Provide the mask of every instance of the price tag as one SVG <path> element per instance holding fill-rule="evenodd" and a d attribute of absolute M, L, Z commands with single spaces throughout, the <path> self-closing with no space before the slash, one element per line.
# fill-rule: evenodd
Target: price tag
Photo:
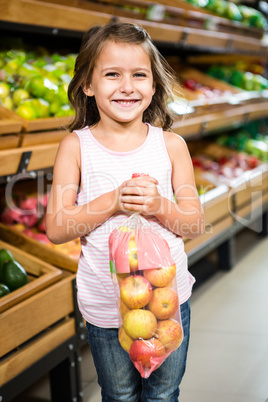
<path fill-rule="evenodd" d="M 150 6 L 149 6 L 147 10 L 146 17 L 149 20 L 156 20 L 158 21 L 164 19 L 165 15 L 165 6 L 164 6 L 160 4 L 154 4 Z"/>

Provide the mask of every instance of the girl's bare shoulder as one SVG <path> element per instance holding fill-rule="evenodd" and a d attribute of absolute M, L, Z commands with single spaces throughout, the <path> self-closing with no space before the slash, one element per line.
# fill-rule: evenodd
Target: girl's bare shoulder
<path fill-rule="evenodd" d="M 68 159 L 70 162 L 75 159 L 79 167 L 80 163 L 80 142 L 78 137 L 73 131 L 72 133 L 65 134 L 67 135 L 61 140 L 58 150 L 57 159 L 63 160 L 61 158 Z"/>
<path fill-rule="evenodd" d="M 62 153 L 67 154 L 69 153 L 74 155 L 74 153 L 79 152 L 80 152 L 80 144 L 78 136 L 73 132 L 66 134 L 65 136 L 61 141 L 59 146 L 58 153 Z"/>
<path fill-rule="evenodd" d="M 171 159 L 173 160 L 173 157 L 178 156 L 178 153 L 183 153 L 186 151 L 188 154 L 188 149 L 185 140 L 179 135 L 172 132 L 163 131 L 164 140 L 166 145 L 166 147 Z"/>
<path fill-rule="evenodd" d="M 60 146 L 66 147 L 69 146 L 79 147 L 79 139 L 76 133 L 75 132 L 71 132 L 71 133 L 66 134 L 64 138 L 61 141 Z"/>

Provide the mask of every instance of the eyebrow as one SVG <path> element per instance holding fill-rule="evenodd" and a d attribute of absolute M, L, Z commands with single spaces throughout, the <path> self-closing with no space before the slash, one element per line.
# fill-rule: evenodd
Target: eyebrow
<path fill-rule="evenodd" d="M 107 71 L 120 69 L 122 67 L 116 66 L 110 66 L 112 67 L 108 67 L 101 70 L 101 72 L 103 72 Z M 135 71 L 143 71 L 150 72 L 151 70 L 147 68 L 141 67 L 136 67 L 130 70 Z"/>

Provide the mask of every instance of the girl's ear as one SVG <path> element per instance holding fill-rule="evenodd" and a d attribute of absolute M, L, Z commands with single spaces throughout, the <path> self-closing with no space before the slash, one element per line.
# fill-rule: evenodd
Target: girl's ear
<path fill-rule="evenodd" d="M 94 94 L 94 93 L 90 86 L 88 88 L 84 88 L 83 91 L 86 95 L 90 97 L 95 95 Z"/>

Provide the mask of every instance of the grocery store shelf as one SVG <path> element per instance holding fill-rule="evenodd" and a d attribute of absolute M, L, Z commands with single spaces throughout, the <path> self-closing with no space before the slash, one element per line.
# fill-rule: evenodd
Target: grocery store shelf
<path fill-rule="evenodd" d="M 14 136 L 10 139 L 17 144 L 18 148 L 6 149 L 0 150 L 0 155 L 1 161 L 0 172 L 1 182 L 10 180 L 12 175 L 25 173 L 53 167 L 56 154 L 59 142 L 67 133 L 62 130 L 48 132 L 40 132 L 28 134 L 22 134 L 20 139 Z M 226 129 L 238 127 L 250 121 L 268 117 L 268 101 L 262 101 L 244 105 L 229 105 L 229 107 L 214 111 L 210 111 L 204 107 L 203 113 L 195 114 L 183 117 L 174 122 L 172 130 L 186 139 L 198 139 Z M 41 141 L 45 142 L 47 136 L 53 140 L 53 143 L 34 145 Z M 36 123 L 32 122 L 32 126 L 39 125 L 38 120 Z M 53 120 L 51 117 L 51 125 L 53 126 Z"/>
<path fill-rule="evenodd" d="M 262 118 L 268 117 L 268 101 L 261 102 L 239 106 L 233 105 L 226 109 L 210 112 L 205 110 L 203 114 L 190 116 L 186 118 L 179 118 L 173 125 L 172 130 L 187 139 L 194 138 L 199 138 L 221 130 L 238 127 L 248 122 Z"/>
<path fill-rule="evenodd" d="M 7 150 L 0 151 L 1 164 L 0 169 L 0 176 L 6 176 L 19 174 L 32 171 L 33 170 L 37 170 L 49 168 L 53 166 L 57 151 L 58 147 L 58 143 L 52 144 L 38 145 L 28 147 L 24 147 Z"/>
<path fill-rule="evenodd" d="M 232 224 L 228 225 L 217 233 L 214 233 L 213 237 L 202 243 L 187 253 L 189 266 L 192 265 L 207 255 L 212 251 L 217 249 L 220 254 L 222 249 L 225 249 L 225 259 L 219 259 L 219 263 L 221 267 L 225 267 L 226 270 L 231 269 L 235 261 L 234 251 L 235 235 L 246 227 L 250 227 L 259 220 L 260 226 L 259 234 L 267 235 L 268 197 L 266 194 L 265 201 L 259 200 L 254 204 L 245 206 L 246 214 L 239 217 L 237 215 L 237 220 L 234 220 Z M 224 258 L 224 255 L 220 256 Z"/>
<path fill-rule="evenodd" d="M 0 135 L 3 134 L 24 132 L 32 132 L 44 130 L 62 129 L 68 125 L 72 119 L 72 116 L 58 117 L 52 117 L 40 118 L 31 120 L 27 120 L 21 117 L 14 112 L 6 109 L 0 105 Z"/>
<path fill-rule="evenodd" d="M 14 349 L 1 357 L 0 380 L 0 399 L 8 402 L 45 375 L 49 373 L 50 381 L 51 401 L 72 401 L 83 402 L 80 363 L 80 349 L 86 342 L 86 330 L 77 305 L 75 276 L 71 275 L 34 296 L 7 310 L 2 316 L 3 339 L 10 334 L 11 320 L 15 315 L 13 323 L 17 323 L 19 331 L 15 331 L 11 337 L 15 341 L 19 337 Z M 19 343 L 26 332 L 33 336 L 33 326 L 38 333 L 23 343 Z M 58 300 L 57 309 L 52 308 L 54 300 Z M 54 323 L 52 318 L 56 311 L 60 311 L 55 319 Z M 68 310 L 72 310 L 72 316 L 67 315 Z"/>
<path fill-rule="evenodd" d="M 176 25 L 120 16 L 115 11 L 113 14 L 90 10 L 91 3 L 83 0 L 76 1 L 72 0 L 62 2 L 58 1 L 20 0 L 10 0 L 0 2 L 0 13 L 2 21 L 31 25 L 37 29 L 47 27 L 51 33 L 56 34 L 58 30 L 82 32 L 86 30 L 91 26 L 97 24 L 104 24 L 111 20 L 115 15 L 119 20 L 132 22 L 143 26 L 149 33 L 154 41 L 173 44 L 178 48 L 193 48 L 215 52 L 219 51 L 261 55 L 268 54 L 267 46 L 259 39 L 252 38 L 236 34 L 213 31 L 213 34 L 208 30 Z"/>

